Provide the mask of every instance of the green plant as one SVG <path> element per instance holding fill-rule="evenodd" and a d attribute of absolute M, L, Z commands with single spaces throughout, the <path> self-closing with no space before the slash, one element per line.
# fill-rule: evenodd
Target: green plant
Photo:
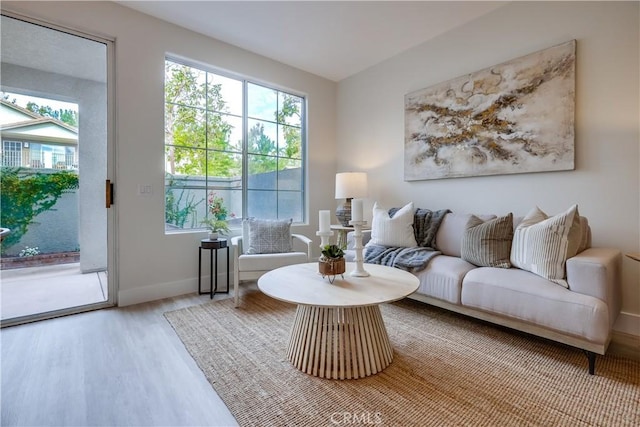
<path fill-rule="evenodd" d="M 180 181 L 184 182 L 187 178 L 177 179 L 170 174 L 166 174 L 167 185 L 165 191 L 165 222 L 183 228 L 187 220 L 191 218 L 192 225 L 196 223 L 196 208 L 203 201 L 201 200 L 194 202 L 195 196 L 189 193 L 185 196 L 185 190 L 183 187 L 176 199 L 174 190 L 180 183 Z"/>
<path fill-rule="evenodd" d="M 209 192 L 208 205 L 209 217 L 200 222 L 205 225 L 213 232 L 219 232 L 225 234 L 231 232 L 227 221 L 228 211 L 224 204 L 224 199 L 216 194 L 215 192 Z M 233 217 L 235 216 L 232 212 L 229 216 Z"/>
<path fill-rule="evenodd" d="M 16 168 L 2 167 L 0 171 L 0 224 L 12 232 L 2 240 L 2 251 L 18 243 L 28 229 L 29 225 L 35 223 L 34 218 L 41 213 L 51 209 L 62 195 L 78 188 L 79 183 L 77 173 L 70 171 L 60 171 L 52 173 L 33 172 L 23 168 Z"/>
<path fill-rule="evenodd" d="M 229 233 L 230 229 L 226 220 L 220 220 L 213 218 L 208 218 L 200 222 L 205 225 L 209 228 L 211 232 L 218 232 L 224 234 Z"/>
<path fill-rule="evenodd" d="M 329 244 L 331 245 L 325 245 L 322 249 L 322 254 L 325 258 L 330 259 L 339 259 L 343 257 L 344 255 L 344 251 L 338 246 L 334 244 Z"/>

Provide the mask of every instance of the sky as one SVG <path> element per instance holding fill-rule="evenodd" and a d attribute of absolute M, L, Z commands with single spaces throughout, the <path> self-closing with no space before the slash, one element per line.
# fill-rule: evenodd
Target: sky
<path fill-rule="evenodd" d="M 70 110 L 78 112 L 78 105 L 74 103 L 61 101 L 39 97 L 22 95 L 10 92 L 4 92 L 0 92 L 1 96 L 9 95 L 8 100 L 9 102 L 13 102 L 15 98 L 15 104 L 21 107 L 26 108 L 27 103 L 31 101 L 35 103 L 40 106 L 50 106 L 54 110 Z"/>

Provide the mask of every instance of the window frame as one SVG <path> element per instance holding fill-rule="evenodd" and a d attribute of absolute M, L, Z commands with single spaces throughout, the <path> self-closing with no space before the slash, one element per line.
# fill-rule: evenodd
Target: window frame
<path fill-rule="evenodd" d="M 279 101 L 281 94 L 294 96 L 300 98 L 300 140 L 301 154 L 299 159 L 301 167 L 301 176 L 300 191 L 275 189 L 266 191 L 275 192 L 277 201 L 279 194 L 290 193 L 299 193 L 300 201 L 301 216 L 298 221 L 294 220 L 293 224 L 306 224 L 308 220 L 307 177 L 308 126 L 307 109 L 308 98 L 306 94 L 283 86 L 215 67 L 198 61 L 167 53 L 164 58 L 165 67 L 167 61 L 240 82 L 242 89 L 242 111 L 241 116 L 242 128 L 241 132 L 242 138 L 241 151 L 229 150 L 224 153 L 240 154 L 241 158 L 241 199 L 242 207 L 241 218 L 245 219 L 249 217 L 249 166 L 249 159 L 251 155 L 256 155 L 249 152 L 249 131 L 248 124 L 250 120 L 263 120 L 249 117 L 248 86 L 254 85 L 271 90 L 276 91 L 277 103 L 277 112 L 280 108 Z M 165 228 L 165 234 L 200 232 L 206 228 L 205 226 L 189 228 L 182 228 L 174 230 Z M 206 113 L 221 114 L 238 117 L 236 113 L 226 113 L 218 111 L 205 105 L 203 111 Z M 267 121 L 277 126 L 292 126 L 284 122 L 280 123 L 276 117 Z M 282 159 L 293 159 L 289 157 L 281 156 L 278 149 L 273 157 L 278 162 Z M 210 191 L 209 186 L 209 179 L 217 177 L 205 175 L 206 194 Z M 166 115 L 167 99 L 163 96 L 163 116 Z M 219 151 L 208 147 L 208 138 L 205 151 Z M 166 88 L 166 75 L 163 84 L 163 93 Z M 163 139 L 164 150 L 169 146 Z M 165 193 L 167 188 L 167 182 L 165 178 L 164 183 Z M 165 161 L 164 172 L 166 176 L 167 170 Z M 276 204 L 276 218 L 279 209 Z M 232 230 L 237 230 L 241 227 L 232 227 Z M 162 121 L 166 125 L 165 116 Z M 277 175 L 281 171 L 276 168 Z M 190 107 L 201 108 L 195 105 Z M 164 208 L 166 213 L 166 202 Z M 207 200 L 206 196 L 203 200 Z"/>

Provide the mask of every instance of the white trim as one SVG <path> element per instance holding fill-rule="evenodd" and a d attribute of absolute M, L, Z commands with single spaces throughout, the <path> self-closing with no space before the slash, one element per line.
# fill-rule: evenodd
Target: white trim
<path fill-rule="evenodd" d="M 156 284 L 124 290 L 118 291 L 118 306 L 121 307 L 184 295 L 198 292 L 198 278 L 194 277 L 189 279 L 171 282 Z M 218 291 L 226 290 L 226 273 L 223 271 L 218 273 Z M 203 289 L 208 289 L 208 284 L 211 276 L 203 274 L 201 279 Z M 233 283 L 232 272 L 230 270 L 229 274 L 230 296 Z"/>
<path fill-rule="evenodd" d="M 621 312 L 618 317 L 613 327 L 613 331 L 620 332 L 640 338 L 640 315 L 632 313 L 625 312 Z"/>

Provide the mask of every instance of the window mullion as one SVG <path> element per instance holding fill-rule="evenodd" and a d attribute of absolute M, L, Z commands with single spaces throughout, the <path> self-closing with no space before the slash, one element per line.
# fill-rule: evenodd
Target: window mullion
<path fill-rule="evenodd" d="M 242 177 L 241 181 L 242 185 L 242 218 L 248 218 L 248 169 L 249 171 L 248 151 L 248 83 L 246 79 L 242 79 L 242 84 L 242 151 Z"/>

